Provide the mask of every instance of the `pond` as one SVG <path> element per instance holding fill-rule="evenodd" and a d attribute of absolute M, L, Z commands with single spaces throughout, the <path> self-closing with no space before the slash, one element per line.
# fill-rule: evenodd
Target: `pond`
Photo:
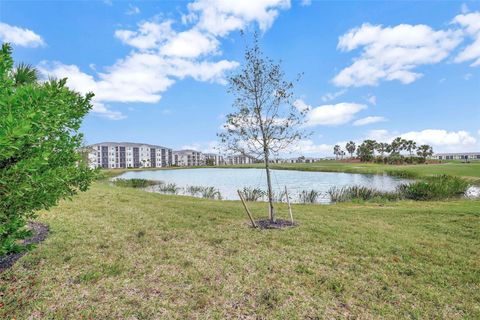
<path fill-rule="evenodd" d="M 239 200 L 237 190 L 245 187 L 266 189 L 266 174 L 264 169 L 211 168 L 200 168 L 198 169 L 182 169 L 147 171 L 128 171 L 117 178 L 128 179 L 136 178 L 161 181 L 165 183 L 174 183 L 181 188 L 179 194 L 186 194 L 185 189 L 190 186 L 213 187 L 219 191 L 224 200 Z M 348 173 L 314 172 L 288 170 L 271 170 L 272 186 L 275 192 L 279 194 L 287 186 L 291 201 L 296 202 L 299 194 L 304 190 L 314 190 L 320 193 L 318 203 L 330 203 L 330 198 L 327 193 L 331 187 L 364 186 L 384 191 L 394 191 L 399 184 L 408 183 L 409 180 L 383 175 L 356 174 Z M 155 191 L 154 187 L 149 191 Z"/>

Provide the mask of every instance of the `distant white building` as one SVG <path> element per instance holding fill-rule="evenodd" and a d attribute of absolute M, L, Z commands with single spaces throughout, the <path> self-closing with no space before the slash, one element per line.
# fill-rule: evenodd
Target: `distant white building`
<path fill-rule="evenodd" d="M 130 168 L 153 167 L 164 167 L 172 165 L 172 150 L 168 148 L 156 145 L 124 142 L 103 142 L 88 146 L 88 156 L 90 167 L 95 168 L 99 167 L 104 168 Z"/>
<path fill-rule="evenodd" d="M 442 160 L 461 160 L 465 161 L 474 160 L 480 160 L 480 152 L 469 152 L 465 153 L 437 153 L 432 156 L 431 159 Z"/>
<path fill-rule="evenodd" d="M 194 150 L 176 150 L 178 151 L 173 151 L 173 164 L 177 166 L 189 166 L 187 167 L 196 166 L 200 166 L 205 165 L 205 158 L 202 152 L 201 152 Z"/>
<path fill-rule="evenodd" d="M 229 165 L 246 164 L 252 164 L 257 162 L 255 158 L 249 156 L 243 155 L 230 155 L 232 156 L 227 156 L 225 159 L 225 164 Z"/>
<path fill-rule="evenodd" d="M 205 153 L 204 156 L 205 161 L 205 165 L 215 165 L 213 166 L 223 165 L 225 164 L 225 160 L 224 160 L 223 156 L 213 153 Z"/>

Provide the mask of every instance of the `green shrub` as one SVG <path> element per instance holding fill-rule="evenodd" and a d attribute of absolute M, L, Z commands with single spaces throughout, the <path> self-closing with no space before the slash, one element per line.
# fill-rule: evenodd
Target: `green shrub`
<path fill-rule="evenodd" d="M 265 195 L 266 197 L 266 192 L 258 188 L 243 187 L 242 193 L 246 201 L 257 201 L 261 200 Z"/>
<path fill-rule="evenodd" d="M 199 186 L 188 186 L 185 190 L 186 192 L 192 196 L 199 196 L 197 195 L 201 194 L 203 187 Z"/>
<path fill-rule="evenodd" d="M 320 195 L 320 194 L 318 191 L 314 190 L 304 190 L 300 192 L 299 197 L 299 202 L 304 203 L 316 203 Z"/>
<path fill-rule="evenodd" d="M 117 186 L 123 187 L 140 188 L 145 188 L 147 187 L 161 184 L 163 182 L 151 180 L 144 179 L 134 178 L 132 179 L 117 179 L 113 180 L 113 183 Z"/>
<path fill-rule="evenodd" d="M 203 187 L 201 191 L 201 194 L 203 198 L 212 199 L 217 199 L 221 200 L 222 199 L 221 194 L 218 190 L 213 187 Z"/>
<path fill-rule="evenodd" d="M 397 192 L 386 192 L 363 186 L 350 186 L 341 188 L 335 187 L 329 188 L 328 194 L 330 195 L 331 201 L 336 202 L 345 202 L 357 200 L 367 201 L 376 200 L 384 200 L 393 201 L 401 199 L 401 194 Z"/>
<path fill-rule="evenodd" d="M 33 68 L 24 65 L 19 69 L 14 69 L 10 45 L 3 43 L 0 53 L 0 229 L 0 256 L 26 248 L 18 245 L 18 240 L 24 238 L 29 234 L 25 227 L 28 220 L 34 218 L 37 210 L 50 208 L 63 198 L 70 198 L 79 191 L 86 191 L 95 175 L 88 165 L 81 153 L 83 137 L 79 130 L 84 117 L 92 107 L 91 103 L 92 93 L 83 96 L 69 89 L 66 85 L 66 79 L 38 82 Z"/>
<path fill-rule="evenodd" d="M 429 177 L 423 180 L 408 184 L 405 184 L 398 187 L 398 191 L 407 199 L 418 200 L 434 200 L 450 198 L 462 196 L 468 188 L 468 182 L 459 177 L 444 175 L 439 175 L 435 176 Z"/>
<path fill-rule="evenodd" d="M 414 179 L 418 177 L 418 173 L 406 170 L 386 170 L 386 172 L 388 175 L 406 179 Z"/>
<path fill-rule="evenodd" d="M 160 183 L 158 186 L 158 191 L 165 193 L 168 193 L 177 194 L 180 189 L 175 183 L 167 183 L 169 184 Z"/>

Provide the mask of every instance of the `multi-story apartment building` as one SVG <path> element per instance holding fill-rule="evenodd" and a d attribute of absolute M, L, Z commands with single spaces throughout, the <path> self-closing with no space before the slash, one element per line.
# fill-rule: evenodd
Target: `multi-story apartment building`
<path fill-rule="evenodd" d="M 251 164 L 256 162 L 255 158 L 249 156 L 243 155 L 230 155 L 232 156 L 227 156 L 225 159 L 225 164 L 229 165 L 246 164 Z"/>
<path fill-rule="evenodd" d="M 212 165 L 216 166 L 220 165 L 224 165 L 225 163 L 223 156 L 217 154 L 211 153 L 205 153 L 204 155 L 205 161 L 205 165 Z"/>
<path fill-rule="evenodd" d="M 431 157 L 432 159 L 441 160 L 461 160 L 465 161 L 474 160 L 480 160 L 480 152 L 467 152 L 465 153 L 439 153 L 435 154 Z"/>
<path fill-rule="evenodd" d="M 101 143 L 94 144 L 88 147 L 89 153 L 88 159 L 89 157 L 90 166 L 94 168 L 98 167 L 105 168 L 129 168 L 152 167 L 163 167 L 172 165 L 172 160 L 173 154 L 171 149 L 156 145 L 122 142 L 118 143 L 114 142 L 103 142 Z"/>
<path fill-rule="evenodd" d="M 195 150 L 176 150 L 178 151 L 173 151 L 173 164 L 177 166 L 200 166 L 205 164 L 205 159 L 204 154 L 200 152 Z"/>

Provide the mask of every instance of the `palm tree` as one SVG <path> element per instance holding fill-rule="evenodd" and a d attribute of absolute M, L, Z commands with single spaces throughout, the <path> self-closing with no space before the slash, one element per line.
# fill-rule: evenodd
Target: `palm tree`
<path fill-rule="evenodd" d="M 32 66 L 28 64 L 22 63 L 20 63 L 15 69 L 13 72 L 13 77 L 15 84 L 15 86 L 19 86 L 24 85 L 33 84 L 37 82 L 39 77 L 38 76 L 38 70 Z"/>
<path fill-rule="evenodd" d="M 335 145 L 334 148 L 334 154 L 336 159 L 338 159 L 338 157 L 340 154 L 341 149 L 339 145 Z"/>
<path fill-rule="evenodd" d="M 390 151 L 391 155 L 395 155 L 401 153 L 399 152 L 403 150 L 404 142 L 405 140 L 400 137 L 398 137 L 394 139 L 390 145 Z"/>
<path fill-rule="evenodd" d="M 409 153 L 411 158 L 413 156 L 413 152 L 416 148 L 416 142 L 412 140 L 408 140 L 408 142 L 407 140 L 405 144 L 405 148 Z"/>
<path fill-rule="evenodd" d="M 388 152 L 389 148 L 389 144 L 388 143 L 380 142 L 381 143 L 377 143 L 375 148 L 380 154 L 383 159 L 385 152 Z"/>
<path fill-rule="evenodd" d="M 431 146 L 427 145 L 421 145 L 421 146 L 417 148 L 417 155 L 421 157 L 424 161 L 430 156 L 433 155 L 433 149 Z"/>
<path fill-rule="evenodd" d="M 353 154 L 354 154 L 356 148 L 356 144 L 352 141 L 351 141 L 346 144 L 346 149 L 349 153 L 351 158 L 353 158 Z"/>

